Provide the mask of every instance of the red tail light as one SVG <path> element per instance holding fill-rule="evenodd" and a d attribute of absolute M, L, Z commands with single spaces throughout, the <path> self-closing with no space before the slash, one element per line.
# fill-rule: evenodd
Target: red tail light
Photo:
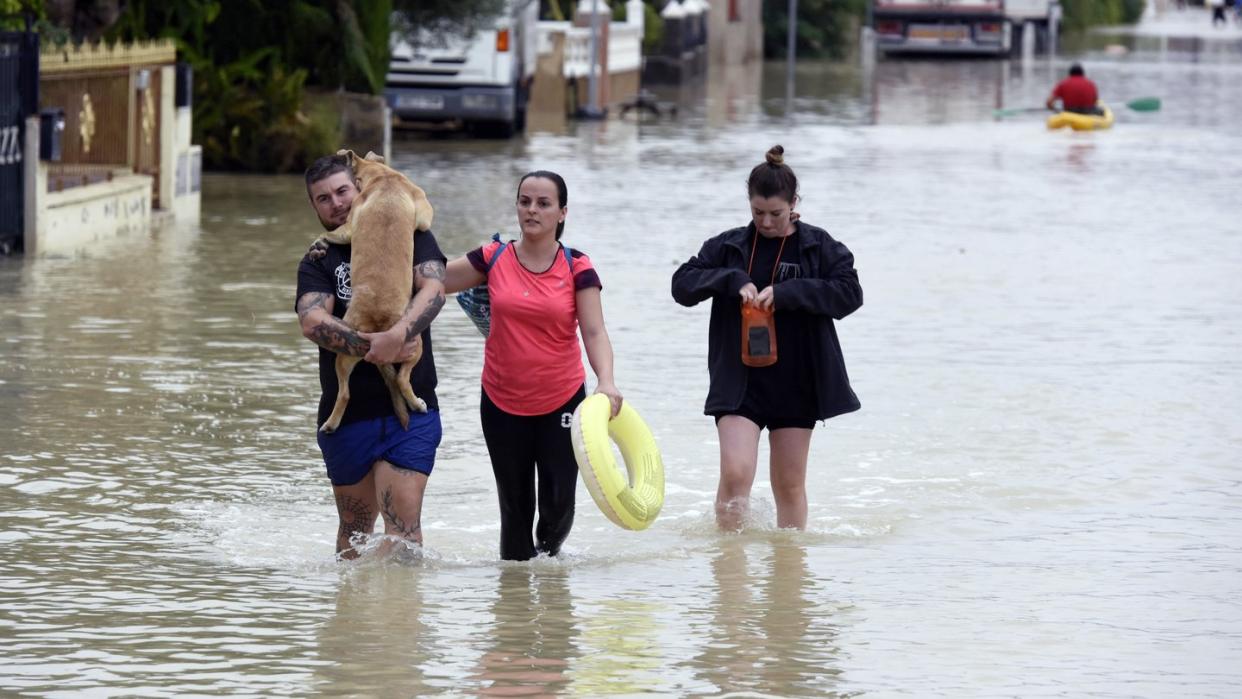
<path fill-rule="evenodd" d="M 903 35 L 903 26 L 902 22 L 895 20 L 882 20 L 875 23 L 875 29 L 877 34 L 892 35 Z"/>
<path fill-rule="evenodd" d="M 510 37 L 509 32 L 507 28 L 498 30 L 496 38 L 496 50 L 499 52 L 507 52 L 509 49 L 509 41 Z"/>

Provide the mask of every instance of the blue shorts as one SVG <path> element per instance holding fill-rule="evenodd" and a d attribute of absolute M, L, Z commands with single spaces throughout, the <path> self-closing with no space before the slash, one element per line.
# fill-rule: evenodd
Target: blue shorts
<path fill-rule="evenodd" d="M 443 435 L 439 411 L 432 410 L 425 413 L 411 412 L 408 429 L 403 431 L 395 416 L 358 421 L 342 426 L 333 434 L 318 433 L 318 443 L 323 455 L 329 479 L 336 486 L 352 485 L 361 481 L 370 471 L 375 462 L 382 459 L 397 467 L 417 471 L 429 476 L 433 468 L 436 452 Z"/>

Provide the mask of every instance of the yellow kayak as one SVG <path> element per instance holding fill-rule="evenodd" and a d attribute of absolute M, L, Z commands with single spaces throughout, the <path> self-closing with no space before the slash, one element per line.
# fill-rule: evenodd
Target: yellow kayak
<path fill-rule="evenodd" d="M 1064 111 L 1054 114 L 1047 119 L 1047 129 L 1058 129 L 1064 127 L 1068 127 L 1076 131 L 1086 131 L 1110 128 L 1114 121 L 1114 115 L 1109 106 L 1099 103 L 1103 113 L 1098 115 L 1069 112 Z"/>

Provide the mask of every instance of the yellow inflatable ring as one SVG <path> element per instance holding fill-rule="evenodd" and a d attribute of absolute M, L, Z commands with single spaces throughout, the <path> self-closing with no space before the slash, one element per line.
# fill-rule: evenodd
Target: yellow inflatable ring
<path fill-rule="evenodd" d="M 615 524 L 628 530 L 644 530 L 654 521 L 662 507 L 664 498 L 664 474 L 661 456 L 650 430 L 628 401 L 624 402 L 617 417 L 610 420 L 611 408 L 609 399 L 604 394 L 593 394 L 581 402 L 572 415 L 571 437 L 577 462 L 587 488 L 601 511 Z M 628 483 L 617 467 L 610 442 L 615 442 L 622 453 L 628 476 Z"/>

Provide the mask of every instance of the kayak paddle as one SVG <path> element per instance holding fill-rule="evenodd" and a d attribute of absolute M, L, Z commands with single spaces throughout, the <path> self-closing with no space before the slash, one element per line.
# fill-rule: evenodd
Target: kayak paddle
<path fill-rule="evenodd" d="M 1157 97 L 1146 97 L 1137 99 L 1127 102 L 1125 106 L 1132 110 L 1140 112 L 1149 112 L 1161 110 L 1161 100 Z"/>
<path fill-rule="evenodd" d="M 1157 97 L 1146 97 L 1129 101 L 1123 105 L 1134 111 L 1141 112 L 1153 112 L 1161 109 L 1161 99 Z M 1026 113 L 1045 112 L 1050 111 L 1045 107 L 1029 107 L 1026 108 L 997 109 L 993 111 L 993 117 L 1003 117 Z"/>
<path fill-rule="evenodd" d="M 1040 106 L 1042 107 L 1017 108 L 1003 109 L 997 109 L 993 111 L 993 117 L 999 117 L 1010 116 L 1019 114 L 1041 112 L 1049 112 L 1048 108 Z"/>

